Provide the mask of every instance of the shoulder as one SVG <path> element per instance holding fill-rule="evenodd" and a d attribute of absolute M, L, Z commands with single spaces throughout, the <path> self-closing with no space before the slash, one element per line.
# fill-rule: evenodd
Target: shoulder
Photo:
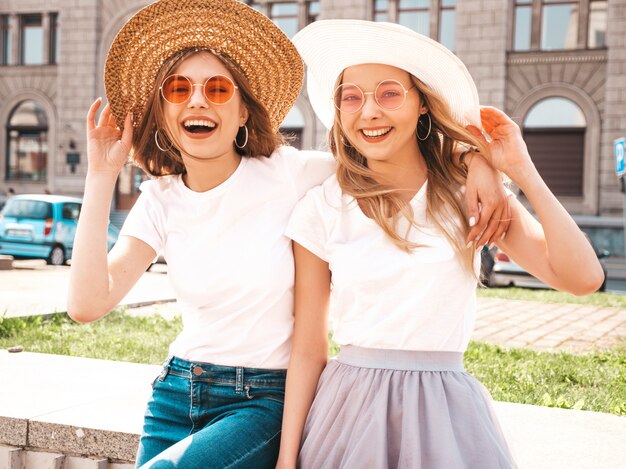
<path fill-rule="evenodd" d="M 309 200 L 309 203 L 313 203 L 321 209 L 325 211 L 328 209 L 332 208 L 336 209 L 342 206 L 343 196 L 340 186 L 335 175 L 334 174 L 330 176 L 319 185 L 315 186 L 308 190 L 304 198 Z"/>
<path fill-rule="evenodd" d="M 141 183 L 139 187 L 142 198 L 148 198 L 152 200 L 162 202 L 172 197 L 172 193 L 179 183 L 180 179 L 180 175 L 169 175 L 147 180 Z"/>
<path fill-rule="evenodd" d="M 291 146 L 281 146 L 269 156 L 269 160 L 278 161 L 284 164 L 293 171 L 297 171 L 304 167 L 325 166 L 334 170 L 334 159 L 330 153 L 326 152 L 311 150 L 300 150 Z"/>

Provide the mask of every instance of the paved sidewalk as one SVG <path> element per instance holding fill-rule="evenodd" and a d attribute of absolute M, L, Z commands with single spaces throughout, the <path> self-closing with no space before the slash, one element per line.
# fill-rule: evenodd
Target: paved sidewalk
<path fill-rule="evenodd" d="M 626 339 L 626 309 L 570 304 L 562 304 L 488 298 L 479 298 L 476 325 L 472 339 L 512 347 L 523 347 L 538 350 L 566 350 L 574 352 L 586 352 L 598 348 L 605 348 L 624 343 Z"/>
<path fill-rule="evenodd" d="M 8 317 L 49 314 L 67 311 L 67 294 L 70 270 L 68 266 L 47 266 L 44 261 L 35 260 L 15 261 L 13 270 L 0 271 L 0 316 L 4 314 Z M 150 271 L 145 273 L 138 282 L 120 304 L 125 305 L 139 305 L 174 300 L 175 296 L 167 277 L 166 272 L 163 265 L 157 265 Z"/>

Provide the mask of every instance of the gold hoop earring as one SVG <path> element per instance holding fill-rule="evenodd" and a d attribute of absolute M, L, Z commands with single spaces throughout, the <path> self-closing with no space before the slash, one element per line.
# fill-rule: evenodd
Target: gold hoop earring
<path fill-rule="evenodd" d="M 419 141 L 425 141 L 429 136 L 431 132 L 431 125 L 432 123 L 431 118 L 428 112 L 427 113 L 420 115 L 420 117 L 418 120 L 418 125 L 416 128 L 416 135 Z M 426 134 L 422 139 L 419 134 L 419 122 L 421 118 L 425 114 L 428 118 L 428 130 Z"/>
<path fill-rule="evenodd" d="M 243 127 L 245 131 L 245 139 L 243 143 L 244 144 L 239 145 L 237 141 L 237 136 L 235 137 L 234 142 L 235 146 L 240 149 L 244 149 L 248 142 L 248 140 L 249 134 L 246 123 L 244 125 L 240 127 L 240 129 Z"/>
<path fill-rule="evenodd" d="M 172 149 L 172 145 L 170 144 L 169 148 L 166 149 L 162 148 L 160 144 L 159 145 L 158 135 L 159 129 L 156 129 L 154 134 L 154 138 L 156 146 L 163 152 L 167 153 L 168 152 Z"/>

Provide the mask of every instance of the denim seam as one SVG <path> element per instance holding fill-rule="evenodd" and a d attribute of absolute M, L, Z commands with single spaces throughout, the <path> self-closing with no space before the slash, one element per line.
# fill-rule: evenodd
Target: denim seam
<path fill-rule="evenodd" d="M 193 380 L 190 380 L 189 383 L 190 394 L 190 398 L 189 417 L 191 424 L 191 428 L 188 436 L 192 435 L 194 433 L 195 427 L 195 423 L 193 418 L 194 398 L 194 391 Z"/>
<path fill-rule="evenodd" d="M 280 435 L 281 431 L 279 431 L 276 433 L 270 438 L 256 447 L 227 466 L 223 468 L 226 469 L 233 467 L 241 461 L 246 458 L 247 458 L 266 446 L 279 435 Z"/>

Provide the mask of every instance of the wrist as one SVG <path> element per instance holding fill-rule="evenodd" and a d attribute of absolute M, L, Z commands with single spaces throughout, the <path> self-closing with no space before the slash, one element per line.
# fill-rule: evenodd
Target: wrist
<path fill-rule="evenodd" d="M 460 154 L 459 159 L 459 166 L 467 173 L 469 171 L 471 164 L 481 158 L 483 158 L 478 149 L 470 148 Z"/>

